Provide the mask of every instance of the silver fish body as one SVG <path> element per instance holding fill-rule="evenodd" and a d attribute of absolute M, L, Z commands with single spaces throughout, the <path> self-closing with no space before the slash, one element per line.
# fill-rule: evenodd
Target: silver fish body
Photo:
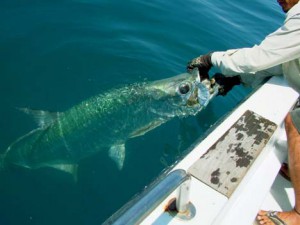
<path fill-rule="evenodd" d="M 53 113 L 23 109 L 26 113 L 34 115 L 40 124 L 40 127 L 23 136 L 10 145 L 2 157 L 5 164 L 13 164 L 33 169 L 48 166 L 63 170 L 69 172 L 74 170 L 74 166 L 82 159 L 90 156 L 104 149 L 109 149 L 108 152 L 111 158 L 116 162 L 120 170 L 123 166 L 125 158 L 125 143 L 128 139 L 142 135 L 175 117 L 183 117 L 191 115 L 196 115 L 209 101 L 217 93 L 217 89 L 212 89 L 199 80 L 199 75 L 197 71 L 191 74 L 186 73 L 163 80 L 133 84 L 117 89 L 113 89 L 103 94 L 100 94 L 78 104 L 63 113 Z"/>

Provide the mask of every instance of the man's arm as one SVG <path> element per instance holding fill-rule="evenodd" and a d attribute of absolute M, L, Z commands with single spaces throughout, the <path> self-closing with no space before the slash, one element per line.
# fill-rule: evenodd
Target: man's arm
<path fill-rule="evenodd" d="M 300 57 L 300 15 L 298 14 L 287 20 L 283 26 L 273 33 L 269 35 L 262 41 L 260 45 L 257 45 L 251 48 L 247 48 L 235 49 L 222 52 L 216 52 L 212 53 L 211 57 L 211 61 L 214 67 L 218 67 L 225 76 L 230 76 L 243 73 L 254 74 L 258 71 L 265 70 L 295 59 Z"/>

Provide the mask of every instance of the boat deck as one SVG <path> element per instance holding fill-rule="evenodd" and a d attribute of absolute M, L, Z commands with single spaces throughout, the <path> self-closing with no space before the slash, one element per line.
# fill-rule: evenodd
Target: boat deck
<path fill-rule="evenodd" d="M 281 208 L 284 201 L 280 201 L 279 197 L 274 195 L 274 190 L 281 190 L 287 184 L 282 181 L 281 177 L 277 176 L 282 162 L 286 160 L 287 156 L 286 143 L 286 137 L 283 122 L 288 111 L 294 106 L 299 94 L 289 87 L 281 77 L 274 77 L 265 84 L 253 94 L 233 112 L 180 162 L 175 166 L 174 170 L 181 169 L 188 171 L 191 165 L 197 165 L 198 159 L 208 154 L 209 150 L 221 139 L 222 139 L 244 114 L 250 111 L 267 121 L 272 130 L 268 135 L 271 135 L 264 147 L 259 153 L 257 157 L 246 170 L 238 185 L 228 194 L 210 187 L 207 181 L 211 183 L 211 175 L 214 170 L 224 163 L 223 158 L 215 158 L 210 164 L 217 165 L 210 172 L 206 172 L 210 165 L 202 166 L 202 178 L 206 174 L 210 175 L 202 181 L 192 176 L 190 199 L 195 206 L 196 210 L 196 214 L 194 218 L 188 221 L 183 221 L 170 215 L 166 212 L 162 213 L 162 208 L 155 210 L 152 215 L 146 218 L 143 224 L 166 224 L 167 220 L 169 224 L 199 224 L 214 225 L 253 224 L 257 213 L 259 209 L 277 210 L 288 209 L 293 205 L 293 202 L 287 204 L 286 208 Z M 276 124 L 276 130 L 273 130 L 273 124 Z M 166 200 L 161 206 L 165 206 L 167 202 Z M 176 196 L 175 192 L 170 198 Z M 224 170 L 223 175 L 228 172 Z M 159 216 L 154 216 L 157 212 Z"/>
<path fill-rule="evenodd" d="M 169 195 L 145 218 L 137 224 L 152 224 L 159 225 L 164 224 L 175 225 L 179 224 L 226 225 L 254 224 L 257 213 L 260 209 L 271 210 L 290 210 L 293 206 L 293 190 L 289 182 L 277 175 L 281 164 L 287 157 L 286 136 L 283 122 L 286 115 L 295 104 L 298 98 L 298 93 L 288 86 L 282 77 L 273 77 L 239 106 L 220 124 L 185 157 L 175 165 L 172 171 L 188 171 L 190 178 L 189 195 L 190 204 L 194 211 L 188 220 L 169 211 L 170 203 L 180 198 L 179 187 Z M 112 224 L 125 224 L 121 222 Z"/>

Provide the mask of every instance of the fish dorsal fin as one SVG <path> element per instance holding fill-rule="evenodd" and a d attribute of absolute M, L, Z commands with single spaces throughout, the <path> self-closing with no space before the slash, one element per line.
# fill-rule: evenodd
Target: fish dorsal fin
<path fill-rule="evenodd" d="M 125 159 L 125 144 L 121 144 L 117 145 L 114 145 L 110 147 L 109 151 L 109 155 L 112 160 L 116 163 L 119 170 L 121 170 L 123 168 Z"/>
<path fill-rule="evenodd" d="M 34 121 L 38 124 L 39 127 L 43 128 L 47 127 L 53 123 L 55 121 L 56 121 L 61 113 L 57 112 L 52 112 L 40 110 L 35 110 L 27 108 L 17 108 L 21 111 L 33 117 Z"/>
<path fill-rule="evenodd" d="M 73 178 L 76 183 L 78 179 L 78 165 L 76 164 L 55 164 L 53 165 L 49 165 L 49 167 L 54 168 L 61 171 L 65 172 L 71 175 L 72 175 Z"/>

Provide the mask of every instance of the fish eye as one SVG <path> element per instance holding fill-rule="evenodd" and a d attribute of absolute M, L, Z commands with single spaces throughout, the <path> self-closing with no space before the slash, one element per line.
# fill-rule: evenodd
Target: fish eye
<path fill-rule="evenodd" d="M 186 83 L 182 83 L 184 84 L 180 84 L 179 89 L 180 94 L 187 94 L 190 90 L 191 89 L 190 84 Z"/>

